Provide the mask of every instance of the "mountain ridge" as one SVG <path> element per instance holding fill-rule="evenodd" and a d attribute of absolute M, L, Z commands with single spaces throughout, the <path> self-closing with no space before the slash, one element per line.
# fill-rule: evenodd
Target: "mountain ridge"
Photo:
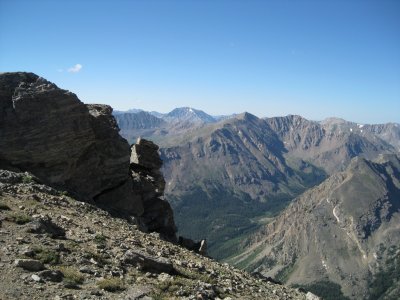
<path fill-rule="evenodd" d="M 345 169 L 353 157 L 360 156 L 372 159 L 383 153 L 397 153 L 397 125 L 371 125 L 369 130 L 367 126 L 342 120 L 332 119 L 323 122 L 311 121 L 297 115 L 289 115 L 284 117 L 260 118 L 246 112 L 218 122 L 187 127 L 183 126 L 178 130 L 165 130 L 161 136 L 157 133 L 145 136 L 160 143 L 162 158 L 165 162 L 163 169 L 167 181 L 166 193 L 176 213 L 177 223 L 183 225 L 185 235 L 201 238 L 210 237 L 210 253 L 221 259 L 231 254 L 226 248 L 224 240 L 236 237 L 254 229 L 261 224 L 264 217 L 268 218 L 276 214 L 287 205 L 290 201 L 308 188 L 320 183 L 326 176 Z M 229 209 L 232 221 L 223 218 L 224 210 L 228 205 L 237 209 Z M 193 220 L 198 215 L 205 215 L 201 224 L 194 225 Z M 234 234 L 234 222 L 240 225 Z M 198 228 L 204 228 L 200 233 Z"/>
<path fill-rule="evenodd" d="M 336 173 L 317 186 L 307 191 L 292 202 L 280 215 L 243 243 L 246 250 L 240 255 L 229 260 L 237 264 L 246 261 L 247 270 L 255 270 L 267 276 L 272 276 L 291 284 L 310 286 L 322 280 L 339 284 L 346 296 L 357 299 L 375 295 L 375 291 L 369 289 L 369 284 L 378 279 L 387 261 L 391 259 L 391 252 L 395 253 L 399 243 L 400 197 L 400 161 L 398 155 L 381 156 L 376 163 L 359 157 L 354 158 L 344 172 Z M 388 297 L 400 289 L 394 280 L 382 294 Z M 346 279 L 352 278 L 352 284 Z"/>

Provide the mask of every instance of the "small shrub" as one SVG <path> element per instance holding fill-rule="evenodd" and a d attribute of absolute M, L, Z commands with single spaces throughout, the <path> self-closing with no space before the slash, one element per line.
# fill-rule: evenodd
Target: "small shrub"
<path fill-rule="evenodd" d="M 163 294 L 162 292 L 158 293 L 154 293 L 154 292 L 149 295 L 152 299 L 157 300 L 164 300 L 166 299 Z"/>
<path fill-rule="evenodd" d="M 29 200 L 24 201 L 24 206 L 28 208 L 37 208 L 38 206 L 39 204 L 40 206 L 40 202 L 36 200 L 31 199 Z"/>
<path fill-rule="evenodd" d="M 26 172 L 22 178 L 22 182 L 26 184 L 32 183 L 34 182 L 34 178 L 29 174 L 27 173 Z"/>
<path fill-rule="evenodd" d="M 71 285 L 75 285 L 82 284 L 84 281 L 84 277 L 80 272 L 75 269 L 71 267 L 61 267 L 60 270 L 64 275 L 64 280 L 63 278 L 64 283 L 70 284 Z"/>
<path fill-rule="evenodd" d="M 216 284 L 216 279 L 211 278 L 209 275 L 196 272 L 187 269 L 181 268 L 177 268 L 182 277 L 187 278 L 193 280 L 199 280 L 206 283 L 212 284 Z"/>
<path fill-rule="evenodd" d="M 275 279 L 281 282 L 286 282 L 290 276 L 290 274 L 294 271 L 296 267 L 294 263 L 291 264 L 286 266 L 280 270 L 279 270 L 275 276 Z"/>
<path fill-rule="evenodd" d="M 9 206 L 3 203 L 0 203 L 0 210 L 11 210 Z"/>
<path fill-rule="evenodd" d="M 50 249 L 43 248 L 39 247 L 34 247 L 33 252 L 34 250 L 35 254 L 34 257 L 42 262 L 42 263 L 47 264 L 56 265 L 60 263 L 61 262 L 60 255 L 56 252 Z"/>
<path fill-rule="evenodd" d="M 59 194 L 61 196 L 67 196 L 68 194 L 68 192 L 64 190 L 65 191 L 60 191 Z"/>
<path fill-rule="evenodd" d="M 25 224 L 32 221 L 32 218 L 28 215 L 23 214 L 19 213 L 14 213 L 7 217 L 7 220 L 15 223 L 21 225 Z"/>
<path fill-rule="evenodd" d="M 86 258 L 89 259 L 93 258 L 96 262 L 102 265 L 105 265 L 109 263 L 109 260 L 102 255 L 102 254 L 91 251 L 87 251 L 82 255 Z"/>
<path fill-rule="evenodd" d="M 100 245 L 105 245 L 107 239 L 106 236 L 105 236 L 102 234 L 96 234 L 95 238 L 94 239 L 95 243 L 99 244 Z"/>
<path fill-rule="evenodd" d="M 98 287 L 101 289 L 103 289 L 110 292 L 116 292 L 125 290 L 125 287 L 122 280 L 118 278 L 111 278 L 107 279 L 104 279 L 97 282 Z"/>

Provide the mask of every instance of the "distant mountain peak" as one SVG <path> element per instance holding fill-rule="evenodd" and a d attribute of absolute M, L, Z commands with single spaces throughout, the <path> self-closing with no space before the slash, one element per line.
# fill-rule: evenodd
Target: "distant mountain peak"
<path fill-rule="evenodd" d="M 349 123 L 349 122 L 341 118 L 335 117 L 329 117 L 325 119 L 320 122 L 320 123 L 324 125 L 325 124 L 340 124 Z"/>
<path fill-rule="evenodd" d="M 238 119 L 250 121 L 255 121 L 260 119 L 256 116 L 248 112 L 243 112 L 243 113 L 236 115 L 237 120 Z"/>
<path fill-rule="evenodd" d="M 215 118 L 210 115 L 209 115 L 203 111 L 199 110 L 189 107 L 179 107 L 181 108 L 176 108 L 167 114 L 166 114 L 164 118 L 169 121 L 185 121 L 197 123 L 213 123 L 216 121 Z"/>

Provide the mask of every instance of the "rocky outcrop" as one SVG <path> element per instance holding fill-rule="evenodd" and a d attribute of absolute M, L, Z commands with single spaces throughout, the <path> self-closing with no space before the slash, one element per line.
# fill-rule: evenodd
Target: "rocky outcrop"
<path fill-rule="evenodd" d="M 61 238 L 59 239 L 65 238 L 65 230 L 59 226 L 52 222 L 51 218 L 48 216 L 40 216 L 33 221 L 27 231 L 31 233 L 44 234 L 45 234 L 52 238 Z"/>
<path fill-rule="evenodd" d="M 143 139 L 138 139 L 137 143 L 132 145 L 131 158 L 131 175 L 133 179 L 133 189 L 135 194 L 140 196 L 144 207 L 144 211 L 139 220 L 141 225 L 148 231 L 157 231 L 164 235 L 167 239 L 176 241 L 175 234 L 177 230 L 174 221 L 172 208 L 168 202 L 163 199 L 163 195 L 165 186 L 165 181 L 160 170 L 162 163 L 158 153 L 158 146 L 151 142 Z"/>
<path fill-rule="evenodd" d="M 79 100 L 75 94 L 59 88 L 54 84 L 32 73 L 2 73 L 0 77 L 0 167 L 29 171 L 45 182 L 50 184 L 64 187 L 83 198 L 91 199 L 106 190 L 114 188 L 128 179 L 129 161 L 129 146 L 124 139 L 119 136 L 115 126 L 110 126 L 111 108 L 107 106 L 92 106 L 88 107 Z"/>
<path fill-rule="evenodd" d="M 39 271 L 44 269 L 44 266 L 40 261 L 32 259 L 16 259 L 14 263 L 16 265 L 14 266 L 20 267 L 26 270 L 31 271 Z"/>
<path fill-rule="evenodd" d="M 175 271 L 172 263 L 169 259 L 161 257 L 156 257 L 145 253 L 139 250 L 134 251 L 129 249 L 125 254 L 123 258 L 124 263 L 131 265 L 136 266 L 141 269 L 147 271 L 154 273 L 163 273 L 172 274 L 177 271 Z"/>
<path fill-rule="evenodd" d="M 73 93 L 59 88 L 54 84 L 32 73 L 0 73 L 0 168 L 17 171 L 28 171 L 43 182 L 67 191 L 82 200 L 95 203 L 107 209 L 136 217 L 143 228 L 149 231 L 157 231 L 174 241 L 176 231 L 172 210 L 168 203 L 162 199 L 165 183 L 160 170 L 162 163 L 157 152 L 158 146 L 144 140 L 132 147 L 132 156 L 136 155 L 136 159 L 130 163 L 131 150 L 127 141 L 120 136 L 118 126 L 112 114 L 112 107 L 105 105 L 91 104 L 86 106 Z"/>

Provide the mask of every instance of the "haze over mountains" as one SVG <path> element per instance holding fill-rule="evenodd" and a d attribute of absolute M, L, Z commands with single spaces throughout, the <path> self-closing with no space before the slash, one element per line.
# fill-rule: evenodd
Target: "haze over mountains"
<path fill-rule="evenodd" d="M 399 169 L 396 156 L 400 150 L 400 125 L 395 123 L 366 125 L 331 117 L 320 122 L 308 120 L 295 114 L 283 117 L 262 118 L 246 113 L 224 118 L 216 118 L 191 108 L 179 108 L 144 125 L 144 120 L 155 114 L 129 113 L 115 115 L 122 136 L 131 141 L 140 136 L 153 140 L 160 145 L 161 156 L 164 162 L 163 170 L 166 181 L 166 195 L 173 207 L 180 232 L 195 238 L 208 238 L 211 256 L 229 261 L 249 270 L 257 270 L 266 275 L 277 276 L 282 280 L 311 287 L 324 286 L 323 290 L 334 289 L 340 297 L 365 298 L 377 292 L 370 290 L 366 284 L 374 281 L 380 266 L 383 271 L 397 249 L 379 250 L 381 243 L 388 249 L 398 241 L 385 236 L 400 233 L 395 221 L 400 206 L 396 182 Z M 140 120 L 140 127 L 126 127 L 124 121 L 129 118 Z M 334 206 L 343 216 L 343 224 L 332 214 Z M 267 229 L 269 221 L 279 227 L 278 233 Z M 357 257 L 356 251 L 365 251 L 367 259 Z M 324 202 L 334 194 L 337 202 Z M 285 228 L 295 221 L 304 225 Z M 336 193 L 339 187 L 346 186 L 346 192 Z M 293 208 L 301 205 L 307 208 L 307 212 Z M 382 259 L 375 259 L 373 253 L 382 253 Z M 390 298 L 389 288 L 381 293 Z M 330 248 L 331 243 L 342 249 Z M 349 276 L 357 283 L 349 283 Z M 323 204 L 325 212 L 318 207 Z M 379 163 L 368 162 L 379 159 Z M 298 196 L 296 201 L 285 209 Z M 301 235 L 309 238 L 300 239 Z M 269 236 L 280 236 L 275 239 Z"/>

